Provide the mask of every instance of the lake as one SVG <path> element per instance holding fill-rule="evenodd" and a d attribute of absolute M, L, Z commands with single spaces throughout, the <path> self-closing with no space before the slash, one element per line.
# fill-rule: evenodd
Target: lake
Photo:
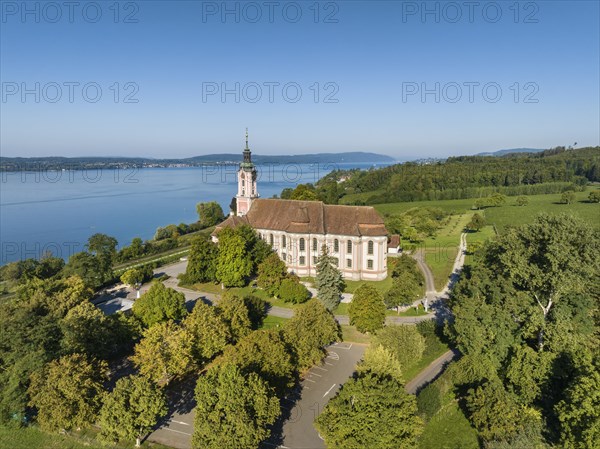
<path fill-rule="evenodd" d="M 227 214 L 231 199 L 236 193 L 236 165 L 186 168 L 160 168 L 74 171 L 10 172 L 0 173 L 0 222 L 1 264 L 25 258 L 38 258 L 47 251 L 66 259 L 73 253 L 83 250 L 88 237 L 95 233 L 103 233 L 116 237 L 120 246 L 128 245 L 133 237 L 152 238 L 157 228 L 169 224 L 190 223 L 197 220 L 196 206 L 197 202 L 218 201 Z M 288 187 L 294 188 L 298 183 L 315 182 L 334 169 L 367 168 L 373 164 L 275 164 L 259 165 L 258 191 L 262 198 L 268 198 Z"/>

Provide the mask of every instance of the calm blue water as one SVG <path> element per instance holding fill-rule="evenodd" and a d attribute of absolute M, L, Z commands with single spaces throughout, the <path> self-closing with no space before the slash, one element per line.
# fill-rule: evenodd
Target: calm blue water
<path fill-rule="evenodd" d="M 197 220 L 196 203 L 217 200 L 227 214 L 231 199 L 236 193 L 236 166 L 218 167 L 134 169 L 124 170 L 0 173 L 0 264 L 30 257 L 38 257 L 48 250 L 65 259 L 75 252 L 82 251 L 89 236 L 98 232 L 116 237 L 120 246 L 128 245 L 133 237 L 152 238 L 157 228 L 172 223 L 190 223 Z M 370 164 L 329 164 L 313 165 L 282 164 L 259 166 L 258 190 L 261 197 L 267 198 L 287 187 L 294 187 L 299 183 L 314 182 L 334 169 L 367 168 Z"/>

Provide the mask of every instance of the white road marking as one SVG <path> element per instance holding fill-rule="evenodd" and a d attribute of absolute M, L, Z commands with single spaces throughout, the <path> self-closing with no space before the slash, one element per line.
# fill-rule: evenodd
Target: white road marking
<path fill-rule="evenodd" d="M 316 366 L 313 368 L 319 369 L 323 371 L 328 371 L 327 369 L 317 366 Z"/>
<path fill-rule="evenodd" d="M 327 357 L 328 358 L 330 358 L 334 360 L 339 360 L 339 356 L 336 352 L 330 351 L 329 350 Z"/>
<path fill-rule="evenodd" d="M 316 381 L 306 378 L 305 381 L 310 381 L 308 382 L 316 383 Z"/>
<path fill-rule="evenodd" d="M 330 366 L 334 366 L 334 365 L 328 362 L 325 362 L 325 364 Z"/>
<path fill-rule="evenodd" d="M 169 431 L 178 433 L 190 436 L 193 434 L 185 432 L 184 432 L 172 429 L 167 427 L 163 427 L 162 429 Z"/>
<path fill-rule="evenodd" d="M 190 424 L 185 422 L 173 420 L 170 420 L 170 422 L 171 422 L 184 425 L 189 426 Z"/>
<path fill-rule="evenodd" d="M 311 372 L 310 371 L 309 375 L 313 375 L 315 376 L 322 377 L 322 375 Z"/>
<path fill-rule="evenodd" d="M 323 396 L 323 398 L 328 395 L 331 391 L 336 385 L 337 384 L 333 384 L 330 388 Z"/>

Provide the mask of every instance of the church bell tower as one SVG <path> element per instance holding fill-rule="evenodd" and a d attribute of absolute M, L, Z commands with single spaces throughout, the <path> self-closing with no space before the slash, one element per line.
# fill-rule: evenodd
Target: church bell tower
<path fill-rule="evenodd" d="M 238 183 L 238 191 L 236 197 L 236 210 L 237 216 L 244 216 L 250 209 L 253 200 L 259 197 L 257 189 L 257 171 L 255 166 L 251 160 L 251 152 L 248 145 L 248 131 L 246 127 L 246 145 L 243 151 L 243 160 L 240 165 L 237 175 Z"/>

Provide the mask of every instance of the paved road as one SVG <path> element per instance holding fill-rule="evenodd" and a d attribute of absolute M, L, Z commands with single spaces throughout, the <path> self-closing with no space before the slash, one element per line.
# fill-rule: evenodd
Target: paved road
<path fill-rule="evenodd" d="M 458 350 L 449 350 L 434 361 L 414 378 L 405 385 L 405 389 L 410 394 L 417 394 L 420 390 L 423 387 L 435 380 L 444 370 L 448 364 L 459 356 L 460 354 Z"/>
<path fill-rule="evenodd" d="M 328 354 L 321 364 L 316 365 L 307 372 L 297 390 L 287 398 L 283 400 L 282 417 L 275 427 L 271 438 L 262 446 L 267 449 L 278 447 L 294 449 L 306 448 L 319 449 L 325 448 L 323 441 L 318 435 L 313 424 L 315 418 L 337 391 L 340 385 L 346 382 L 354 371 L 365 350 L 365 346 L 345 343 L 333 344 L 327 348 Z M 179 449 L 190 449 L 193 430 L 194 411 L 193 386 L 187 386 L 182 389 L 181 395 L 174 399 L 175 404 L 171 408 L 169 415 L 163 422 L 162 426 L 149 436 L 149 440 Z"/>

